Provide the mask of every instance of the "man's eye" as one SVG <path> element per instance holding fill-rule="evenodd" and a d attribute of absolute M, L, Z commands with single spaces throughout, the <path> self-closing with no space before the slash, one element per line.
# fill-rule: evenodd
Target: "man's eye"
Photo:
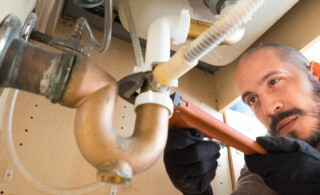
<path fill-rule="evenodd" d="M 269 81 L 269 85 L 272 86 L 276 84 L 280 79 L 278 78 L 274 79 L 272 79 Z"/>
<path fill-rule="evenodd" d="M 257 97 L 250 97 L 248 100 L 248 105 L 252 105 L 257 101 Z"/>

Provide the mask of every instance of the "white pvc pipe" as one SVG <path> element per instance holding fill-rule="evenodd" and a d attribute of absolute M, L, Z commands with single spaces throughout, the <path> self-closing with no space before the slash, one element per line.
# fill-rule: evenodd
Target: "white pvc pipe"
<path fill-rule="evenodd" d="M 137 35 L 133 19 L 131 11 L 130 3 L 128 2 L 131 0 L 122 0 L 123 5 L 125 14 L 129 29 L 132 43 L 134 50 L 135 57 L 137 65 L 135 66 L 141 67 L 144 63 L 143 55 L 142 52 L 140 44 L 138 35 Z"/>
<path fill-rule="evenodd" d="M 230 10 L 222 15 L 214 24 L 214 25 L 207 30 L 185 48 L 179 49 L 176 53 L 168 62 L 158 65 L 153 72 L 154 78 L 159 84 L 163 86 L 167 86 L 176 87 L 177 80 L 183 75 L 197 65 L 199 59 L 200 59 L 209 52 L 217 46 L 224 40 L 240 27 L 244 25 L 251 17 L 254 12 L 260 7 L 264 0 L 242 0 L 231 6 Z"/>
<path fill-rule="evenodd" d="M 179 44 L 185 42 L 188 34 L 190 23 L 190 16 L 188 10 L 182 10 L 179 15 L 173 15 L 163 16 L 153 21 L 150 25 L 148 31 L 146 51 L 145 63 L 139 71 L 147 71 L 152 70 L 153 63 L 162 63 L 168 61 L 170 58 L 170 41 L 172 37 L 174 44 Z M 136 69 L 135 72 L 139 72 Z"/>

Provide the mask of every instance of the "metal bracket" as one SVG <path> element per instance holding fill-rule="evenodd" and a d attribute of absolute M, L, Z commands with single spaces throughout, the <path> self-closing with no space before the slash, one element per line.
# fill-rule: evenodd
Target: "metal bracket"
<path fill-rule="evenodd" d="M 80 41 L 80 37 L 73 37 L 73 36 L 65 40 L 58 38 L 53 37 L 43 33 L 37 31 L 33 31 L 31 34 L 30 39 L 43 43 L 55 48 L 66 52 L 79 53 L 84 56 L 88 57 L 89 56 L 92 49 L 92 46 L 88 44 L 84 45 L 81 45 Z"/>
<path fill-rule="evenodd" d="M 136 97 L 140 94 L 137 92 L 136 91 L 141 88 L 144 83 L 146 79 L 146 75 L 144 72 L 140 72 L 138 73 L 132 74 L 121 79 L 118 83 L 119 93 L 118 93 L 120 97 L 132 104 L 134 104 Z"/>
<path fill-rule="evenodd" d="M 183 106 L 187 107 L 187 102 L 182 99 L 181 98 L 181 94 L 177 92 L 173 93 L 170 97 L 172 99 L 174 106 L 174 107 L 178 107 L 180 105 L 185 105 Z"/>

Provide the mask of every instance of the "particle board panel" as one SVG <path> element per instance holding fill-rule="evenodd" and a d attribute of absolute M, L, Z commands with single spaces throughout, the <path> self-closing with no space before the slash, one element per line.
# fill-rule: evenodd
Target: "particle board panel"
<path fill-rule="evenodd" d="M 232 63 L 232 65 L 228 65 L 220 68 L 217 72 L 214 73 L 215 77 L 216 88 L 215 89 L 217 100 L 217 109 L 220 113 L 224 111 L 240 100 L 240 94 L 235 83 L 234 78 L 235 71 L 235 67 Z"/>

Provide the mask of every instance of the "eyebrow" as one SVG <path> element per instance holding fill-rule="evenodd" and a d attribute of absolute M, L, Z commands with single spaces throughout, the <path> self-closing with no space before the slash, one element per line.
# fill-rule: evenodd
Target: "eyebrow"
<path fill-rule="evenodd" d="M 270 72 L 264 76 L 262 78 L 259 82 L 258 84 L 261 85 L 271 76 L 280 72 L 276 71 L 272 71 Z"/>
<path fill-rule="evenodd" d="M 257 83 L 260 85 L 261 85 L 271 76 L 280 72 L 276 71 L 272 71 L 270 72 L 261 78 L 261 80 Z M 250 91 L 245 92 L 242 96 L 242 100 L 244 101 L 245 97 L 246 97 L 252 94 L 252 92 Z"/>
<path fill-rule="evenodd" d="M 251 94 L 253 93 L 250 91 L 245 92 L 242 96 L 242 99 L 244 103 L 245 101 L 245 97 L 250 95 Z"/>

